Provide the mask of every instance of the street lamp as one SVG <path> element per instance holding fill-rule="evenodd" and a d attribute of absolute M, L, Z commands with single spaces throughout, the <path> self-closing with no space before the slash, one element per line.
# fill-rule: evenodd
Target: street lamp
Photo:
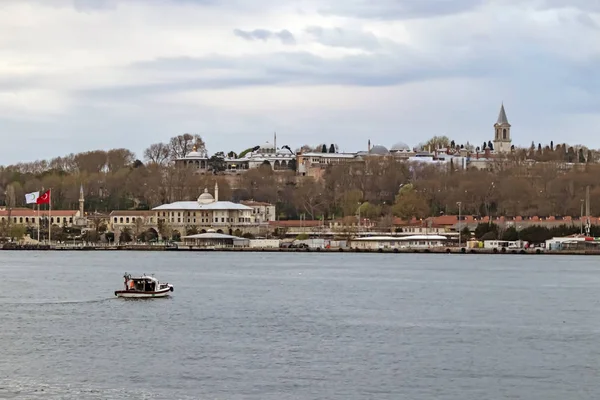
<path fill-rule="evenodd" d="M 583 221 L 584 203 L 584 199 L 582 199 L 580 200 L 581 204 L 580 219 L 580 233 L 582 236 L 583 232 Z"/>
<path fill-rule="evenodd" d="M 461 246 L 461 236 L 462 232 L 461 227 L 461 208 L 462 202 L 458 201 L 460 202 L 457 202 L 459 213 L 458 218 L 458 222 L 459 240 L 459 249 Z"/>

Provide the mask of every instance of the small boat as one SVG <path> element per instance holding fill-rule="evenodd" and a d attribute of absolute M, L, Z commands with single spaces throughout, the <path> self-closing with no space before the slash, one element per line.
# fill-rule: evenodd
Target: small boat
<path fill-rule="evenodd" d="M 118 290 L 114 292 L 115 296 L 126 298 L 148 298 L 167 297 L 174 290 L 173 285 L 166 283 L 161 283 L 153 276 L 143 275 L 139 277 L 133 277 L 126 273 L 124 277 L 125 290 Z"/>

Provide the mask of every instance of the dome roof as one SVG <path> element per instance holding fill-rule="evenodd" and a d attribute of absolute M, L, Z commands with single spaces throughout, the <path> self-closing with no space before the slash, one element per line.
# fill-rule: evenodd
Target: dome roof
<path fill-rule="evenodd" d="M 189 153 L 184 157 L 189 158 L 202 158 L 205 156 L 201 153 L 196 151 L 193 151 Z"/>
<path fill-rule="evenodd" d="M 389 154 L 389 152 L 387 148 L 383 146 L 379 145 L 376 145 L 372 147 L 370 151 L 370 154 L 380 155 L 384 155 Z"/>
<path fill-rule="evenodd" d="M 197 151 L 197 147 L 198 146 L 194 145 L 192 151 L 185 155 L 185 158 L 204 158 L 205 156 L 205 154 Z"/>
<path fill-rule="evenodd" d="M 395 143 L 391 148 L 390 151 L 394 152 L 399 151 L 410 151 L 410 147 L 405 143 L 400 141 L 400 142 Z"/>
<path fill-rule="evenodd" d="M 215 201 L 213 196 L 209 193 L 208 194 L 208 190 L 205 188 L 203 193 L 198 197 L 198 203 L 202 204 L 206 204 L 211 203 Z"/>
<path fill-rule="evenodd" d="M 274 150 L 275 148 L 275 146 L 267 141 L 262 145 L 259 147 L 262 149 Z"/>

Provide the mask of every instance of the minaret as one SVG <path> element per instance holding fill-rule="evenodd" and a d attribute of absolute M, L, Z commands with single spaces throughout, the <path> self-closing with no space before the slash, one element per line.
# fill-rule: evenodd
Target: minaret
<path fill-rule="evenodd" d="M 79 208 L 80 218 L 83 218 L 84 216 L 84 203 L 85 203 L 83 187 L 84 186 L 80 185 Z"/>
<path fill-rule="evenodd" d="M 219 193 L 218 182 L 215 182 L 214 192 L 214 196 L 215 202 L 219 201 Z"/>
<path fill-rule="evenodd" d="M 276 136 L 276 132 L 274 132 L 274 147 L 276 153 L 277 151 Z"/>
<path fill-rule="evenodd" d="M 494 124 L 495 134 L 493 144 L 494 142 L 494 150 L 499 153 L 505 153 L 510 152 L 511 148 L 511 143 L 512 141 L 510 132 L 511 126 L 508 121 L 507 118 L 503 103 L 502 103 L 497 122 Z"/>

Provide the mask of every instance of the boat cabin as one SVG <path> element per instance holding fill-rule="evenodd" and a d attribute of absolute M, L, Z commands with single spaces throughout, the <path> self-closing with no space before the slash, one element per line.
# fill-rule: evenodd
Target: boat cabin
<path fill-rule="evenodd" d="M 156 291 L 160 289 L 160 285 L 158 280 L 152 276 L 148 276 L 144 275 L 140 277 L 133 278 L 129 275 L 124 275 L 125 281 L 126 290 L 129 290 L 143 292 L 151 292 Z"/>

